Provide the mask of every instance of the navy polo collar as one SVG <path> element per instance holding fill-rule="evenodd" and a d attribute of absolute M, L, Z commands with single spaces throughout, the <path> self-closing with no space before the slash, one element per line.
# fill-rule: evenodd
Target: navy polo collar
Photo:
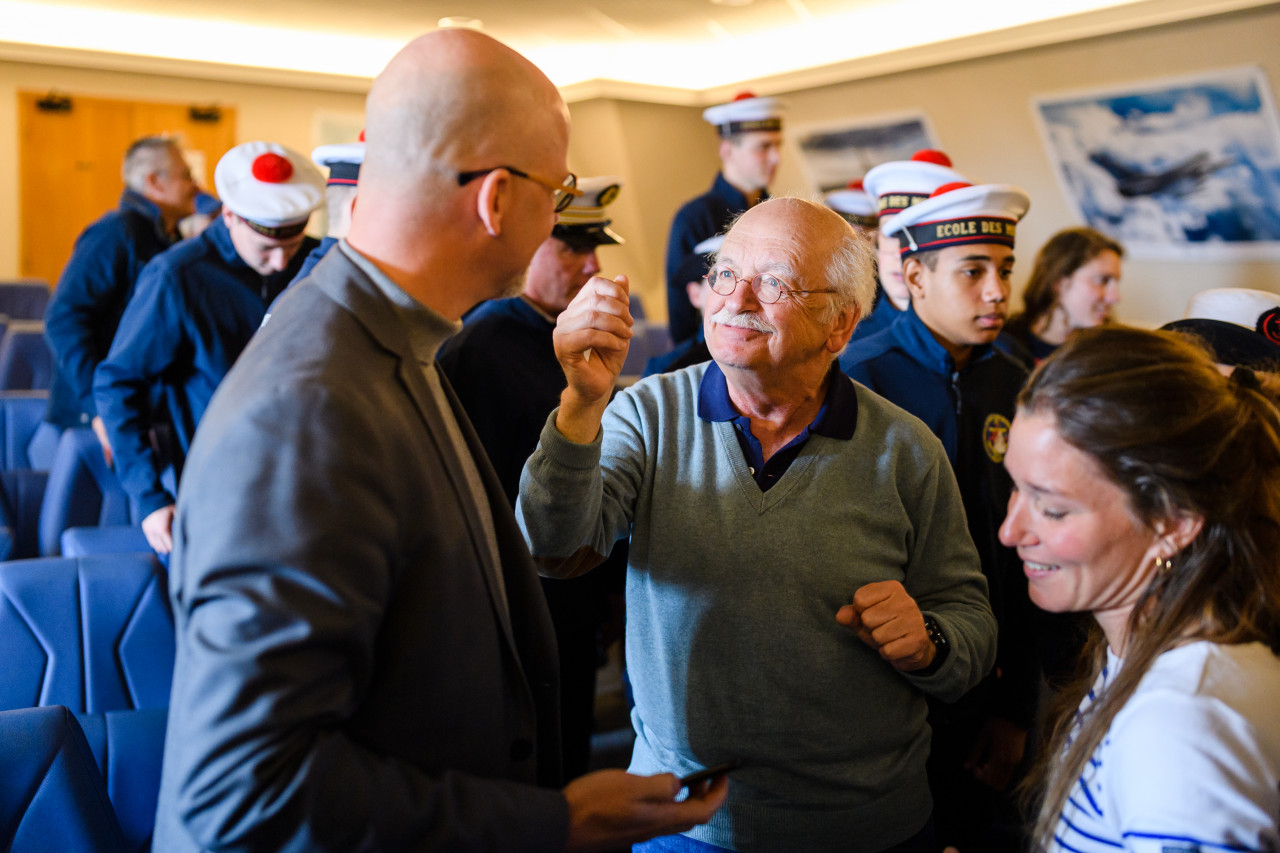
<path fill-rule="evenodd" d="M 937 339 L 915 312 L 914 305 L 910 305 L 900 318 L 889 327 L 897 338 L 920 364 L 940 374 L 949 376 L 956 371 L 955 360 L 947 350 Z M 990 357 L 994 352 L 993 345 L 987 344 L 974 347 L 967 368 Z"/>
<path fill-rule="evenodd" d="M 822 406 L 812 422 L 806 429 L 804 434 L 814 433 L 841 440 L 851 440 L 856 429 L 857 417 L 857 397 L 855 387 L 840 370 L 837 362 L 833 362 L 828 375 L 828 389 Z M 713 359 L 709 365 L 700 383 L 697 411 L 698 417 L 707 422 L 732 421 L 743 416 L 734 409 L 727 390 L 727 379 Z"/>

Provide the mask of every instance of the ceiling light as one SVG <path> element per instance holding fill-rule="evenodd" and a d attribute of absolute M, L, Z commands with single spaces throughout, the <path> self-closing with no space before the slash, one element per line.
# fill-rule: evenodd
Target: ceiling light
<path fill-rule="evenodd" d="M 478 31 L 483 29 L 483 24 L 482 20 L 474 17 L 464 16 L 447 16 L 439 19 L 436 25 L 440 28 L 464 28 Z"/>
<path fill-rule="evenodd" d="M 738 7 L 750 5 L 755 0 L 710 0 L 711 4 L 731 7 Z"/>

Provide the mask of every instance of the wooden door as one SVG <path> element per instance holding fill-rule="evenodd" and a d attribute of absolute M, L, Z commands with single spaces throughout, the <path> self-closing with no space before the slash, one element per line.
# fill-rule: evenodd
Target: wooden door
<path fill-rule="evenodd" d="M 220 108 L 217 121 L 193 119 L 192 105 L 103 99 L 71 95 L 69 110 L 42 109 L 40 105 L 49 96 L 44 92 L 19 91 L 19 169 L 20 197 L 19 220 L 20 275 L 40 278 L 54 285 L 81 231 L 105 212 L 116 207 L 123 187 L 121 172 L 124 154 L 133 141 L 146 135 L 165 134 L 178 138 L 200 186 L 213 194 L 213 168 L 224 153 L 236 144 L 235 108 Z"/>

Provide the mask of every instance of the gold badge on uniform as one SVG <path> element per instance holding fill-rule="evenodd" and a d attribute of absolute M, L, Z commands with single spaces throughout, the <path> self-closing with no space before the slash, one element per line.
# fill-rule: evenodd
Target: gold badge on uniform
<path fill-rule="evenodd" d="M 985 452 L 992 461 L 998 464 L 1002 463 L 1008 448 L 1008 437 L 1010 426 L 1009 420 L 1000 414 L 989 414 L 985 420 L 983 430 L 983 444 Z"/>

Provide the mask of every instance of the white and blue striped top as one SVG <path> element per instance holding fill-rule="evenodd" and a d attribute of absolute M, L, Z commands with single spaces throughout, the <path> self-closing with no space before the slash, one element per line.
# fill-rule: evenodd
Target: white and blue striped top
<path fill-rule="evenodd" d="M 1196 641 L 1161 655 L 1112 724 L 1073 788 L 1054 835 L 1053 853 L 1218 853 L 1222 851 L 1280 851 L 1280 660 L 1261 644 L 1230 646 Z M 1078 712 L 1077 721 L 1113 679 L 1123 661 L 1109 651 L 1107 664 Z"/>

